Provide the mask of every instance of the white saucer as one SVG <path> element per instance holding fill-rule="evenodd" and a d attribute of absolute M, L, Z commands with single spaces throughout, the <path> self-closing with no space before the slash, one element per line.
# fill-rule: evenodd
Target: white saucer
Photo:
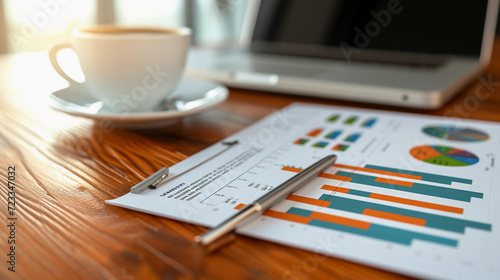
<path fill-rule="evenodd" d="M 178 84 L 176 91 L 170 96 L 174 96 L 167 106 L 151 112 L 115 112 L 103 106 L 102 102 L 89 95 L 83 85 L 77 85 L 68 87 L 49 94 L 49 106 L 54 109 L 71 115 L 88 118 L 98 121 L 106 121 L 111 122 L 118 127 L 137 129 L 143 129 L 160 127 L 174 123 L 181 118 L 187 116 L 199 113 L 215 106 L 225 100 L 228 96 L 229 92 L 227 88 L 221 84 L 209 81 L 196 79 L 184 79 Z"/>

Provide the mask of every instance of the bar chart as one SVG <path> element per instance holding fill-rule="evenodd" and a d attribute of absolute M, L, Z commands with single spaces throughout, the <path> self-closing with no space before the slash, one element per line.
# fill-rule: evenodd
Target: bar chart
<path fill-rule="evenodd" d="M 319 173 L 318 178 L 332 180 L 332 185 L 326 184 L 315 186 L 322 190 L 331 191 L 315 198 L 291 194 L 286 200 L 338 210 L 345 212 L 374 217 L 406 224 L 462 234 L 469 228 L 490 232 L 492 228 L 491 224 L 469 220 L 457 217 L 451 217 L 446 213 L 463 214 L 465 209 L 451 205 L 434 203 L 424 200 L 410 199 L 362 190 L 364 186 L 395 190 L 399 192 L 408 192 L 436 198 L 444 198 L 451 201 L 469 202 L 473 199 L 483 199 L 483 193 L 465 190 L 450 187 L 455 183 L 472 185 L 473 181 L 469 179 L 422 172 L 398 169 L 374 165 L 367 165 L 360 167 L 341 164 L 334 164 L 336 173 Z M 318 227 L 350 233 L 406 245 L 411 245 L 412 241 L 417 239 L 435 243 L 446 246 L 457 247 L 459 243 L 459 239 L 447 238 L 430 234 L 424 234 L 406 229 L 349 218 L 341 217 L 291 206 L 286 212 L 271 211 L 264 214 L 268 216 Z M 299 173 L 302 169 L 283 166 L 282 171 Z M 440 211 L 444 214 L 428 213 L 428 209 Z M 397 206 L 383 204 L 388 201 L 399 205 Z M 367 198 L 371 201 L 357 199 L 357 198 Z M 415 210 L 415 206 L 424 210 Z M 338 193 L 344 194 L 344 196 L 335 195 Z"/>
<path fill-rule="evenodd" d="M 364 117 L 357 115 L 352 115 L 332 114 L 325 119 L 323 123 L 319 122 L 317 127 L 309 129 L 303 134 L 301 138 L 296 138 L 293 142 L 294 145 L 307 146 L 318 148 L 327 148 L 334 151 L 344 152 L 353 144 L 357 142 L 363 135 L 363 130 L 368 130 L 374 127 L 378 119 L 374 117 Z"/>
<path fill-rule="evenodd" d="M 418 239 L 453 247 L 457 247 L 457 240 L 424 234 L 382 225 L 346 218 L 339 216 L 331 215 L 293 207 L 285 213 L 270 210 L 264 213 L 265 216 L 281 219 L 293 222 L 301 223 L 319 227 L 341 231 L 348 233 L 379 239 L 405 245 L 410 245 L 414 239 Z"/>

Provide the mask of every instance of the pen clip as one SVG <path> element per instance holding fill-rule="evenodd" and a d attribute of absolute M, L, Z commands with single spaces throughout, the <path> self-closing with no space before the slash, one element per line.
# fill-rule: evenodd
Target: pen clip
<path fill-rule="evenodd" d="M 155 189 L 158 184 L 165 178 L 167 177 L 169 173 L 169 169 L 167 167 L 163 167 L 153 174 L 137 184 L 133 187 L 131 189 L 131 193 L 139 194 L 149 188 L 154 189 Z"/>
<path fill-rule="evenodd" d="M 168 172 L 166 173 L 161 175 L 160 178 L 159 178 L 154 182 L 148 186 L 151 189 L 156 189 L 156 187 L 162 180 L 168 176 Z"/>
<path fill-rule="evenodd" d="M 133 187 L 132 187 L 130 192 L 136 194 L 140 194 L 149 188 L 150 189 L 155 189 L 169 174 L 169 170 L 167 167 L 163 167 L 150 176 L 145 179 L 137 184 Z M 192 170 L 197 167 L 218 156 L 240 142 L 237 140 L 232 141 L 225 141 L 220 144 L 226 147 L 222 150 L 195 165 L 188 169 L 178 174 L 175 174 L 169 178 L 169 180 Z"/>

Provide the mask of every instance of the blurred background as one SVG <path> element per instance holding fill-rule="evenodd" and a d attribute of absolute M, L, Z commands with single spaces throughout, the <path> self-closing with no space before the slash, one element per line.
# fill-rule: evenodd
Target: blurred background
<path fill-rule="evenodd" d="M 97 24 L 112 24 L 172 27 L 179 26 L 187 26 L 193 28 L 193 44 L 233 43 L 239 37 L 248 0 L 106 0 L 0 0 L 0 53 L 9 53 L 45 50 L 48 44 L 55 40 L 68 37 L 71 29 L 81 26 Z"/>
<path fill-rule="evenodd" d="M 88 0 L 84 1 L 72 0 L 0 0 L 0 53 L 9 53 L 45 50 L 48 44 L 54 40 L 68 37 L 71 29 L 81 26 L 97 24 L 110 24 L 156 26 L 170 27 L 181 26 L 187 26 L 193 29 L 192 44 L 204 44 L 233 43 L 237 41 L 241 33 L 245 11 L 249 0 L 107 0 Z"/>

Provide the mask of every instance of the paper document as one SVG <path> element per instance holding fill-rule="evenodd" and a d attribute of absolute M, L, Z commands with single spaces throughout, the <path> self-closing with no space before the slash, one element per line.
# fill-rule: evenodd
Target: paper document
<path fill-rule="evenodd" d="M 128 194 L 107 203 L 195 224 L 213 227 L 235 213 L 246 204 L 250 203 L 321 158 L 332 153 L 338 156 L 337 162 L 304 187 L 253 221 L 237 229 L 238 233 L 378 267 L 418 277 L 461 279 L 500 279 L 500 175 L 497 159 L 500 149 L 500 125 L 496 123 L 375 111 L 296 103 L 276 112 L 244 130 L 224 140 L 240 142 L 230 148 L 218 143 L 172 167 L 170 173 L 175 176 L 220 152 L 217 156 L 192 170 L 168 181 L 154 190 L 148 190 L 141 194 Z"/>

